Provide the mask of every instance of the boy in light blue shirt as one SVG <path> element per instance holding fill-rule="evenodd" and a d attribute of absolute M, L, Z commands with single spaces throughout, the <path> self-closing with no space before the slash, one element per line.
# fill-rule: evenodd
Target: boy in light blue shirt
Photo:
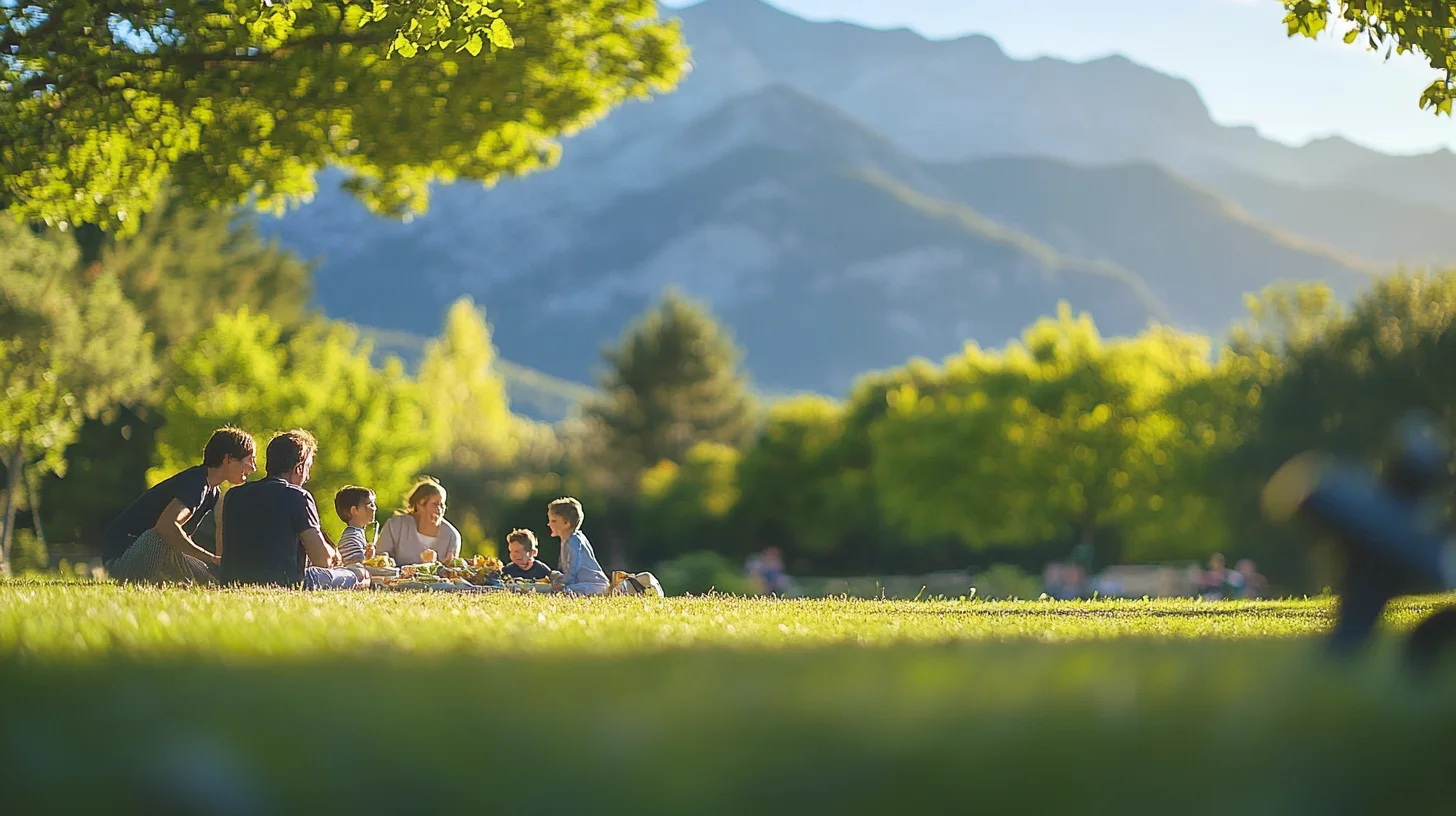
<path fill-rule="evenodd" d="M 559 575 L 553 575 L 554 588 L 567 594 L 586 595 L 605 595 L 609 590 L 609 580 L 598 562 L 590 543 L 580 529 L 584 518 L 584 512 L 579 501 L 574 498 L 560 498 L 548 504 L 548 526 L 552 535 L 561 541 Z"/>

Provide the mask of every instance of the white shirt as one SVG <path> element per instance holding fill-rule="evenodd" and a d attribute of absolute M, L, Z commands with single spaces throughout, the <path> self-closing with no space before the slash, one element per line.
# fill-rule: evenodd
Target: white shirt
<path fill-rule="evenodd" d="M 407 514 L 398 514 L 387 521 L 381 529 L 376 541 L 376 552 L 389 554 L 400 566 L 419 563 L 423 549 L 435 549 L 439 562 L 446 562 L 451 558 L 459 555 L 461 544 L 459 533 L 447 520 L 442 521 L 437 536 L 423 536 L 418 531 L 415 518 Z"/>

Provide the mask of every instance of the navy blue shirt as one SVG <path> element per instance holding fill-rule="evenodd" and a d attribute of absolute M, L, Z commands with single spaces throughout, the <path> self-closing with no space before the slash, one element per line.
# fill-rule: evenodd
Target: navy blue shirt
<path fill-rule="evenodd" d="M 147 490 L 111 522 L 103 534 L 101 546 L 103 561 L 109 561 L 121 556 L 142 533 L 155 527 L 164 510 L 175 499 L 192 511 L 190 516 L 182 525 L 184 531 L 191 537 L 204 516 L 214 508 L 221 490 L 208 484 L 206 466 L 198 465 L 182 471 Z"/>
<path fill-rule="evenodd" d="M 508 561 L 502 569 L 502 574 L 519 579 L 533 579 L 548 578 L 551 572 L 550 568 L 539 559 L 534 559 L 531 569 L 523 569 L 512 561 Z"/>
<path fill-rule="evenodd" d="M 296 585 L 303 581 L 308 557 L 300 535 L 308 530 L 320 530 L 320 522 L 316 504 L 311 494 L 279 477 L 269 477 L 260 481 L 247 483 L 231 489 L 226 497 L 222 518 L 223 548 L 219 579 L 224 583 Z"/>

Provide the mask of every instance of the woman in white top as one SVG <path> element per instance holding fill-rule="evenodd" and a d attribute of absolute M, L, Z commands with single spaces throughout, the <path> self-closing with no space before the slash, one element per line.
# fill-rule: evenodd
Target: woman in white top
<path fill-rule="evenodd" d="M 406 503 L 406 510 L 395 515 L 383 525 L 376 539 L 376 553 L 389 553 L 398 565 L 420 564 L 422 553 L 427 549 L 434 549 L 438 561 L 446 562 L 460 555 L 461 545 L 460 533 L 444 517 L 446 506 L 446 492 L 443 486 L 433 479 L 426 477 L 417 482 L 409 494 Z"/>

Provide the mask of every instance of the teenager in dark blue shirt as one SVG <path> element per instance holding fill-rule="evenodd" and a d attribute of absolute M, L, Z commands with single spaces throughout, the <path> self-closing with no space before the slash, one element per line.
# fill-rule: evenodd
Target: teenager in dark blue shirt
<path fill-rule="evenodd" d="M 104 566 L 110 575 L 122 581 L 155 581 L 176 580 L 210 583 L 216 581 L 208 566 L 220 563 L 217 555 L 197 545 L 192 537 L 201 521 L 217 504 L 221 483 L 242 484 L 256 469 L 255 444 L 253 437 L 240 429 L 228 426 L 214 431 L 204 448 L 202 464 L 183 470 L 146 491 L 116 517 L 104 532 L 101 547 Z"/>

